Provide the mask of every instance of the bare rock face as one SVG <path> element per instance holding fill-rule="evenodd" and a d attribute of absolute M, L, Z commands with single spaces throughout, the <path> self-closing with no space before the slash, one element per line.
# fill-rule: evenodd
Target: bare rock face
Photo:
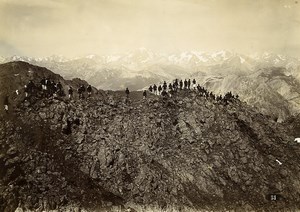
<path fill-rule="evenodd" d="M 72 206 L 74 210 L 85 209 L 91 210 L 110 209 L 117 206 L 125 210 L 130 205 L 167 207 L 172 206 L 176 209 L 192 208 L 201 210 L 228 210 L 232 209 L 273 211 L 288 208 L 292 210 L 299 209 L 300 195 L 300 146 L 293 143 L 294 137 L 283 124 L 276 123 L 243 102 L 235 100 L 226 105 L 200 96 L 194 91 L 181 91 L 171 98 L 165 99 L 150 95 L 146 100 L 132 98 L 128 103 L 117 92 L 104 95 L 95 95 L 87 99 L 43 98 L 36 98 L 33 103 L 20 102 L 19 106 L 8 115 L 1 116 L 0 125 L 0 211 L 14 211 L 17 207 L 25 209 L 62 210 Z M 70 133 L 66 133 L 67 120 L 71 120 Z M 278 201 L 270 201 L 270 194 L 280 197 Z"/>

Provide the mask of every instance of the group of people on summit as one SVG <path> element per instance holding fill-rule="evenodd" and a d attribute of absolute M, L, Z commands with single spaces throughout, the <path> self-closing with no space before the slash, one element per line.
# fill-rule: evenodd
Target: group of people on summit
<path fill-rule="evenodd" d="M 43 91 L 42 92 L 43 97 L 49 97 L 53 96 L 56 97 L 60 96 L 61 97 L 65 96 L 65 92 L 63 88 L 63 86 L 60 81 L 56 83 L 55 81 L 44 77 L 40 82 L 40 84 L 36 85 L 32 80 L 28 81 L 30 82 L 24 86 L 25 99 L 26 101 L 30 94 L 31 95 L 39 91 Z M 78 95 L 81 100 L 85 97 L 85 92 L 87 92 L 90 97 L 92 93 L 92 89 L 91 85 L 88 85 L 87 88 L 82 83 L 77 90 Z M 68 89 L 68 97 L 71 99 L 73 96 L 73 88 L 70 86 Z M 17 94 L 19 94 L 19 91 L 16 91 Z"/>
<path fill-rule="evenodd" d="M 86 89 L 85 87 L 86 86 L 82 84 L 77 90 L 77 91 L 79 98 L 80 99 L 84 99 L 85 97 L 85 92 L 89 93 L 88 94 L 88 97 L 90 97 L 92 93 L 92 89 L 91 85 L 88 85 Z M 69 87 L 68 92 L 68 96 L 70 100 L 73 96 L 73 88 L 71 87 Z"/>
<path fill-rule="evenodd" d="M 24 94 L 25 98 L 24 101 L 28 101 L 29 100 L 31 96 L 37 96 L 49 98 L 50 97 L 61 97 L 66 96 L 63 86 L 60 81 L 56 82 L 52 79 L 48 77 L 48 78 L 43 77 L 40 82 L 35 84 L 33 80 L 29 80 L 29 82 L 28 83 L 24 85 Z M 77 90 L 78 96 L 80 99 L 84 99 L 86 97 L 85 92 L 86 94 L 86 91 L 89 98 L 92 94 L 92 88 L 90 84 L 86 87 L 82 83 Z M 4 110 L 7 114 L 8 113 L 9 107 L 9 97 L 10 96 L 6 95 L 3 102 L 4 106 Z M 73 88 L 70 86 L 68 89 L 68 98 L 71 99 L 73 98 Z M 20 90 L 15 90 L 16 95 L 20 95 Z"/>
<path fill-rule="evenodd" d="M 192 87 L 195 91 L 196 89 L 196 80 L 194 79 L 192 80 L 192 84 L 191 86 L 191 81 L 190 79 L 182 81 L 182 80 L 175 79 L 172 83 L 167 84 L 166 80 L 165 82 L 164 80 L 163 84 L 157 86 L 156 84 L 150 86 L 148 90 L 152 93 L 153 93 L 157 95 L 161 95 L 163 96 L 167 95 L 167 93 L 168 91 L 171 96 L 173 92 L 177 92 L 179 88 L 179 90 L 184 90 L 188 89 L 190 90 L 192 85 Z"/>
<path fill-rule="evenodd" d="M 31 79 L 25 86 L 24 84 L 25 101 L 29 99 L 28 98 L 34 94 L 38 94 L 36 93 L 42 94 L 43 97 L 48 97 L 55 96 L 53 97 L 62 96 L 66 95 L 64 93 L 64 91 L 61 82 L 57 82 L 57 83 L 49 78 L 42 78 L 40 82 L 40 84 L 35 84 Z M 16 94 L 19 95 L 19 90 L 16 90 Z M 41 93 L 38 92 L 41 91 Z"/>
<path fill-rule="evenodd" d="M 226 103 L 232 99 L 238 99 L 238 95 L 234 96 L 231 92 L 226 93 L 224 96 L 220 95 L 218 96 L 209 91 L 205 88 L 196 83 L 196 80 L 187 79 L 183 80 L 176 79 L 169 83 L 165 81 L 161 84 L 157 85 L 156 84 L 152 85 L 148 88 L 148 91 L 153 94 L 158 95 L 165 97 L 169 96 L 170 97 L 176 93 L 181 90 L 191 90 L 198 91 L 201 96 L 212 99 L 218 101 L 222 101 Z M 25 101 L 29 100 L 29 97 L 38 92 L 41 93 L 42 97 L 61 97 L 66 96 L 63 86 L 60 81 L 56 82 L 52 79 L 43 77 L 39 84 L 36 85 L 31 79 L 24 87 Z M 87 94 L 89 98 L 92 94 L 92 89 L 91 85 L 86 86 L 83 84 L 78 87 L 77 92 L 79 99 L 84 99 Z M 9 101 L 9 97 L 5 95 L 4 102 L 4 110 L 8 113 Z M 73 98 L 74 90 L 70 85 L 67 91 L 69 100 Z M 130 92 L 127 87 L 125 91 L 128 100 Z M 147 92 L 145 89 L 143 93 L 144 100 L 147 96 Z M 19 95 L 19 90 L 16 90 L 16 94 Z"/>
<path fill-rule="evenodd" d="M 239 97 L 238 95 L 234 96 L 231 92 L 227 92 L 224 96 L 220 95 L 218 96 L 209 91 L 205 88 L 200 86 L 198 83 L 198 86 L 195 79 L 191 80 L 191 79 L 186 80 L 186 78 L 183 82 L 183 80 L 174 79 L 172 83 L 168 83 L 165 81 L 161 84 L 157 86 L 156 84 L 152 85 L 148 88 L 149 92 L 154 94 L 156 95 L 167 96 L 169 95 L 170 97 L 180 90 L 192 90 L 197 91 L 201 94 L 199 95 L 208 98 L 210 98 L 219 102 L 219 101 L 223 101 L 226 103 L 231 100 L 234 99 L 238 99 Z M 145 99 L 146 96 L 146 91 L 144 89 L 143 95 Z"/>

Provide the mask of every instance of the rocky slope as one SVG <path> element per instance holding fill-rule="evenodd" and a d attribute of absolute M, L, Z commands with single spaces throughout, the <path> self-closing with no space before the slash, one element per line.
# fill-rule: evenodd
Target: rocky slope
<path fill-rule="evenodd" d="M 286 126 L 273 121 L 245 103 L 234 100 L 227 105 L 202 97 L 194 91 L 182 91 L 170 98 L 165 99 L 151 95 L 145 100 L 141 99 L 142 94 L 138 92 L 132 93 L 128 102 L 122 92 L 99 92 L 90 98 L 83 100 L 77 98 L 70 100 L 64 98 L 42 98 L 37 94 L 24 102 L 21 97 L 14 99 L 14 108 L 7 114 L 2 114 L 0 122 L 0 211 L 14 211 L 17 207 L 21 208 L 45 210 L 63 209 L 68 206 L 95 211 L 102 209 L 111 210 L 115 207 L 121 209 L 140 210 L 144 208 L 154 208 L 182 210 L 226 210 L 233 209 L 274 211 L 288 208 L 294 210 L 300 208 L 300 146 L 294 143 L 294 136 Z M 19 62 L 0 65 L 1 85 L 6 88 L 5 92 L 13 92 L 20 83 L 13 83 L 14 75 L 18 74 L 24 78 L 30 69 L 38 83 L 41 72 L 52 74 L 49 70 Z M 279 201 L 269 201 L 270 194 L 280 195 Z M 75 82 L 65 80 L 54 74 L 66 86 Z"/>
<path fill-rule="evenodd" d="M 288 133 L 292 135 L 296 138 L 299 138 L 300 136 L 300 115 L 295 115 L 297 116 L 293 116 L 289 117 L 283 124 L 287 127 L 285 128 L 290 132 Z"/>
<path fill-rule="evenodd" d="M 204 75 L 201 73 L 193 75 L 198 81 L 210 90 L 216 93 L 222 93 L 229 90 L 238 92 L 242 100 L 246 101 L 249 104 L 258 108 L 262 113 L 277 117 L 279 121 L 282 121 L 291 115 L 300 114 L 300 82 L 292 75 L 287 75 L 287 71 L 285 68 L 273 67 L 260 69 L 250 74 L 240 76 L 235 74 L 227 75 L 218 75 L 214 76 Z"/>

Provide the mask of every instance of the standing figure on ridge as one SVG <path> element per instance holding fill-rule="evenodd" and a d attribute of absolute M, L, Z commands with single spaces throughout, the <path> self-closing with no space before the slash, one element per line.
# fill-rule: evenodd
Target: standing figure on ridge
<path fill-rule="evenodd" d="M 166 90 L 167 89 L 167 85 L 166 81 L 164 81 L 163 86 L 163 90 Z"/>
<path fill-rule="evenodd" d="M 182 90 L 183 86 L 183 81 L 181 79 L 179 83 L 180 87 L 180 90 Z"/>
<path fill-rule="evenodd" d="M 47 95 L 50 96 L 51 94 L 51 83 L 50 78 L 46 78 L 46 83 L 45 81 L 46 85 Z"/>
<path fill-rule="evenodd" d="M 193 84 L 193 89 L 196 90 L 196 80 L 194 78 L 192 82 Z"/>
<path fill-rule="evenodd" d="M 152 94 L 153 89 L 152 86 L 153 85 L 150 85 L 149 90 Z"/>
<path fill-rule="evenodd" d="M 52 95 L 53 93 L 54 97 L 57 97 L 57 93 L 58 89 L 56 83 L 53 81 L 51 81 L 51 87 Z"/>
<path fill-rule="evenodd" d="M 56 86 L 58 90 L 62 90 L 63 87 L 62 86 L 61 82 L 58 82 L 56 85 Z"/>
<path fill-rule="evenodd" d="M 157 95 L 157 87 L 155 83 L 153 86 L 154 94 Z"/>
<path fill-rule="evenodd" d="M 6 113 L 8 113 L 9 107 L 9 98 L 7 94 L 4 99 L 4 109 Z"/>
<path fill-rule="evenodd" d="M 198 83 L 197 88 L 197 89 L 200 93 L 201 91 L 201 87 Z M 201 94 L 202 94 L 202 93 L 201 92 Z"/>
<path fill-rule="evenodd" d="M 63 96 L 64 94 L 63 88 L 61 82 L 58 82 L 56 85 L 58 92 L 59 96 Z"/>
<path fill-rule="evenodd" d="M 46 79 L 44 76 L 40 82 L 42 87 L 43 92 L 44 91 L 47 90 L 46 83 Z"/>
<path fill-rule="evenodd" d="M 128 87 L 127 87 L 125 91 L 126 94 L 126 98 L 129 98 L 129 92 L 130 94 Z"/>
<path fill-rule="evenodd" d="M 171 83 L 169 83 L 168 90 L 169 88 L 169 92 L 173 91 L 173 87 Z"/>
<path fill-rule="evenodd" d="M 143 93 L 143 99 L 146 99 L 147 95 L 146 90 L 144 90 Z"/>
<path fill-rule="evenodd" d="M 29 90 L 27 86 L 28 85 L 24 85 L 24 86 L 25 100 L 28 96 L 28 90 Z"/>
<path fill-rule="evenodd" d="M 187 88 L 188 83 L 186 79 L 184 81 L 184 89 L 188 89 Z"/>
<path fill-rule="evenodd" d="M 88 85 L 87 90 L 89 98 L 90 97 L 92 93 L 92 89 L 91 85 Z"/>
<path fill-rule="evenodd" d="M 174 82 L 172 86 L 173 86 L 173 90 L 176 91 L 177 90 L 175 82 Z"/>
<path fill-rule="evenodd" d="M 164 89 L 161 93 L 161 95 L 163 98 L 164 100 L 168 95 L 168 94 Z"/>
<path fill-rule="evenodd" d="M 49 82 L 48 83 L 49 79 L 48 77 L 44 79 L 46 80 L 44 82 L 46 86 Z"/>
<path fill-rule="evenodd" d="M 60 96 L 63 96 L 64 94 L 64 92 L 62 84 L 59 82 L 55 84 L 56 90 L 57 90 L 57 94 Z"/>
<path fill-rule="evenodd" d="M 191 82 L 190 78 L 189 80 L 188 78 L 187 86 L 190 91 Z"/>
<path fill-rule="evenodd" d="M 173 85 L 174 89 L 175 92 L 176 90 L 176 93 L 178 88 L 179 82 L 178 84 L 178 79 L 175 79 L 175 81 Z"/>
<path fill-rule="evenodd" d="M 73 95 L 73 88 L 71 87 L 70 86 L 68 91 L 69 97 L 69 99 L 71 99 Z"/>
<path fill-rule="evenodd" d="M 160 84 L 158 87 L 158 94 L 160 95 L 162 90 L 162 86 Z"/>
<path fill-rule="evenodd" d="M 84 99 L 84 94 L 86 90 L 84 85 L 82 84 L 80 88 L 81 88 L 81 94 L 82 94 L 81 98 Z"/>
<path fill-rule="evenodd" d="M 82 97 L 82 90 L 81 85 L 77 90 L 79 98 L 80 100 Z"/>
<path fill-rule="evenodd" d="M 27 86 L 29 92 L 32 94 L 35 88 L 35 85 L 32 80 L 30 80 Z"/>

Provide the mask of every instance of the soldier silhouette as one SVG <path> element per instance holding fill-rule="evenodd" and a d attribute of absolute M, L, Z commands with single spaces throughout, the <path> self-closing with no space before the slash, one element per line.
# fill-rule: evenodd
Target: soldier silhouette
<path fill-rule="evenodd" d="M 163 86 L 163 90 L 166 90 L 167 89 L 167 85 L 166 81 L 164 81 Z"/>
<path fill-rule="evenodd" d="M 180 87 L 180 90 L 182 90 L 183 86 L 183 81 L 181 79 L 179 83 Z"/>
<path fill-rule="evenodd" d="M 149 90 L 152 94 L 153 89 L 152 86 L 153 85 L 150 85 Z"/>
<path fill-rule="evenodd" d="M 127 87 L 125 91 L 126 94 L 126 98 L 129 98 L 129 92 L 130 94 L 128 87 Z"/>
<path fill-rule="evenodd" d="M 92 93 L 92 89 L 91 85 L 88 85 L 87 90 L 89 98 L 90 97 Z"/>
<path fill-rule="evenodd" d="M 9 107 L 9 98 L 7 94 L 4 99 L 4 103 L 3 101 L 4 105 L 4 110 L 7 114 L 8 113 Z"/>
<path fill-rule="evenodd" d="M 160 84 L 158 87 L 158 94 L 160 95 L 162 90 L 162 86 Z"/>
<path fill-rule="evenodd" d="M 68 91 L 69 97 L 70 100 L 73 96 L 73 88 L 71 87 L 70 86 Z"/>
<path fill-rule="evenodd" d="M 196 80 L 194 78 L 192 82 L 193 84 L 193 89 L 196 90 Z"/>
<path fill-rule="evenodd" d="M 168 87 L 169 91 L 173 91 L 173 87 L 171 83 L 170 82 Z"/>
<path fill-rule="evenodd" d="M 156 96 L 157 94 L 157 87 L 155 83 L 153 87 L 154 93 Z"/>

